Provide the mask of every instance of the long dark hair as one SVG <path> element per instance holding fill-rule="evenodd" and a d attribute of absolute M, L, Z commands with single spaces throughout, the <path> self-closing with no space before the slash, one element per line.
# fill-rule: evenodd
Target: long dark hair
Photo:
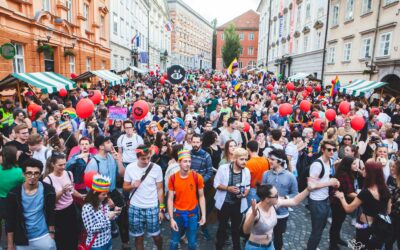
<path fill-rule="evenodd" d="M 266 198 L 272 197 L 271 196 L 271 191 L 274 187 L 273 185 L 269 184 L 264 184 L 256 183 L 256 193 L 257 195 L 260 199 L 262 201 Z"/>
<path fill-rule="evenodd" d="M 238 145 L 235 140 L 232 139 L 227 141 L 226 142 L 224 146 L 223 157 L 224 160 L 225 158 L 228 162 L 228 160 L 233 160 L 228 158 L 231 156 L 229 154 L 229 146 L 231 142 L 234 142 L 236 145 L 237 147 Z"/>
<path fill-rule="evenodd" d="M 365 188 L 369 188 L 375 185 L 378 187 L 379 194 L 380 196 L 380 200 L 390 199 L 390 194 L 389 190 L 386 185 L 383 172 L 383 167 L 381 163 L 370 160 L 365 163 L 366 178 L 365 176 Z"/>
<path fill-rule="evenodd" d="M 44 176 L 45 177 L 47 176 L 54 171 L 54 163 L 55 165 L 57 161 L 61 159 L 66 159 L 66 155 L 63 153 L 55 151 L 53 151 L 51 156 L 47 159 L 46 164 L 46 168 Z"/>
<path fill-rule="evenodd" d="M 162 139 L 163 135 L 167 140 L 168 138 L 167 137 L 166 133 L 162 132 L 163 131 L 158 131 L 156 134 L 156 138 L 154 144 L 154 145 L 158 147 L 159 151 L 161 151 L 161 149 L 164 145 L 162 143 Z M 171 148 L 168 142 L 168 140 L 167 141 L 167 144 L 164 146 L 167 146 L 167 155 L 170 155 L 171 153 Z"/>
<path fill-rule="evenodd" d="M 213 144 L 214 144 L 217 139 L 217 136 L 215 132 L 213 131 L 206 131 L 203 135 L 202 147 L 204 148 L 208 148 L 209 147 Z"/>
<path fill-rule="evenodd" d="M 337 178 L 342 175 L 345 174 L 346 174 L 352 178 L 353 180 L 354 176 L 353 173 L 351 169 L 352 164 L 354 161 L 356 159 L 350 156 L 344 156 L 342 160 L 340 162 L 337 169 L 335 176 Z"/>
<path fill-rule="evenodd" d="M 2 150 L 2 164 L 3 170 L 11 169 L 13 167 L 17 166 L 17 148 L 14 146 L 8 145 L 10 146 L 5 146 Z"/>
<path fill-rule="evenodd" d="M 94 208 L 96 211 L 97 209 L 98 211 L 100 203 L 98 197 L 100 193 L 95 191 L 91 190 L 90 189 L 85 198 L 85 203 L 87 203 L 91 204 Z M 108 198 L 107 198 L 102 202 L 103 204 L 107 203 Z"/>

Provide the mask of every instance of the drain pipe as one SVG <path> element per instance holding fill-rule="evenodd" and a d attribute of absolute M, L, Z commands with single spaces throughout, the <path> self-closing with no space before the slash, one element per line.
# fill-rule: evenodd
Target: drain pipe
<path fill-rule="evenodd" d="M 271 36 L 270 32 L 271 28 L 270 29 L 271 15 L 271 8 L 272 0 L 270 0 L 269 3 L 269 13 L 268 26 L 268 30 L 267 45 L 266 62 L 266 66 L 268 69 L 268 64 L 269 52 L 269 48 L 270 36 Z"/>
<path fill-rule="evenodd" d="M 326 23 L 325 34 L 324 41 L 323 56 L 322 63 L 321 78 L 321 82 L 322 86 L 324 86 L 324 82 L 325 64 L 326 56 L 327 38 L 329 26 L 329 22 L 330 6 L 330 0 L 328 0 L 327 3 L 327 12 Z"/>
<path fill-rule="evenodd" d="M 373 48 L 371 57 L 371 61 L 370 66 L 371 64 L 371 69 L 369 75 L 369 80 L 371 80 L 374 73 L 372 69 L 373 67 L 374 60 L 375 54 L 376 44 L 378 33 L 379 22 L 380 20 L 381 6 L 382 0 L 379 0 L 378 3 L 378 9 L 376 23 L 374 37 Z"/>

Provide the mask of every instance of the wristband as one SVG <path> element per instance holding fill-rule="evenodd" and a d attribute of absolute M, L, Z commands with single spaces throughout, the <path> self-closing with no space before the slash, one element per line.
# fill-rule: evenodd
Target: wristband
<path fill-rule="evenodd" d="M 161 203 L 160 205 L 159 203 L 159 208 L 162 209 L 163 209 L 165 208 L 165 204 Z"/>
<path fill-rule="evenodd" d="M 55 234 L 55 230 L 49 230 L 50 235 L 51 234 Z"/>

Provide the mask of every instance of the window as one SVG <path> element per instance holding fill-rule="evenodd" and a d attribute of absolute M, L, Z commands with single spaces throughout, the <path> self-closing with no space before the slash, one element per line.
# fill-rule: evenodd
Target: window
<path fill-rule="evenodd" d="M 304 53 L 308 51 L 308 36 L 304 36 L 303 45 L 303 51 Z"/>
<path fill-rule="evenodd" d="M 75 73 L 75 57 L 72 55 L 70 55 L 69 58 L 69 65 L 70 73 Z"/>
<path fill-rule="evenodd" d="M 299 48 L 299 39 L 296 39 L 295 42 L 294 51 L 295 55 L 296 53 L 300 53 Z"/>
<path fill-rule="evenodd" d="M 222 33 L 221 36 L 221 40 L 224 40 L 224 33 Z"/>
<path fill-rule="evenodd" d="M 243 48 L 239 48 L 239 55 L 242 55 L 243 53 Z"/>
<path fill-rule="evenodd" d="M 254 40 L 254 33 L 249 33 L 249 40 L 252 40 L 250 41 Z"/>
<path fill-rule="evenodd" d="M 318 31 L 320 32 L 316 32 L 316 40 L 315 38 L 316 44 L 316 49 L 320 49 L 321 48 L 322 40 L 322 32 Z"/>
<path fill-rule="evenodd" d="M 91 69 L 91 58 L 87 58 L 86 61 L 86 71 L 90 71 Z"/>
<path fill-rule="evenodd" d="M 345 21 L 348 21 L 353 19 L 354 4 L 354 0 L 347 0 L 346 5 Z"/>
<path fill-rule="evenodd" d="M 238 66 L 241 70 L 242 66 L 242 62 L 240 62 L 242 61 L 238 62 Z"/>
<path fill-rule="evenodd" d="M 244 33 L 240 33 L 239 36 L 240 40 L 244 40 Z"/>
<path fill-rule="evenodd" d="M 13 72 L 16 73 L 23 73 L 25 72 L 24 59 L 24 50 L 23 45 L 19 44 L 14 44 L 16 51 L 15 57 L 13 59 Z"/>
<path fill-rule="evenodd" d="M 332 9 L 332 20 L 331 27 L 336 26 L 338 25 L 339 19 L 339 5 L 337 4 L 338 5 L 334 5 Z"/>
<path fill-rule="evenodd" d="M 105 32 L 106 34 L 105 29 L 105 18 L 106 17 L 102 16 L 100 18 L 100 27 L 101 25 L 100 30 L 100 35 L 101 37 L 105 37 Z"/>
<path fill-rule="evenodd" d="M 47 11 L 49 11 L 50 13 L 51 9 L 51 0 L 42 0 L 42 10 Z"/>
<path fill-rule="evenodd" d="M 253 47 L 248 47 L 248 55 L 253 55 L 254 50 Z"/>
<path fill-rule="evenodd" d="M 116 35 L 118 35 L 118 17 L 116 13 L 113 13 L 113 33 Z"/>
<path fill-rule="evenodd" d="M 256 67 L 256 62 L 254 61 L 249 61 L 248 68 L 251 69 Z"/>
<path fill-rule="evenodd" d="M 125 34 L 125 27 L 124 29 L 125 23 L 123 18 L 120 18 L 120 37 L 123 38 L 124 38 Z"/>
<path fill-rule="evenodd" d="M 370 38 L 364 38 L 362 41 L 362 51 L 361 58 L 366 59 L 366 58 L 370 58 L 371 56 L 371 45 L 372 39 Z"/>
<path fill-rule="evenodd" d="M 302 8 L 301 10 L 301 5 L 299 5 L 297 10 L 297 14 L 296 27 L 299 28 L 301 27 L 301 14 Z"/>
<path fill-rule="evenodd" d="M 349 62 L 351 58 L 351 50 L 352 44 L 350 41 L 349 43 L 345 43 L 344 46 L 343 61 L 345 62 Z"/>
<path fill-rule="evenodd" d="M 306 18 L 310 18 L 311 14 L 311 8 L 310 3 L 307 3 L 306 8 Z"/>
<path fill-rule="evenodd" d="M 68 10 L 67 11 L 67 21 L 71 23 L 72 23 L 72 0 L 67 0 L 66 2 L 66 6 Z"/>
<path fill-rule="evenodd" d="M 398 1 L 396 0 L 384 0 L 384 6 L 392 3 Z"/>
<path fill-rule="evenodd" d="M 362 9 L 361 14 L 365 14 L 368 13 L 372 11 L 372 0 L 363 0 L 362 3 Z"/>
<path fill-rule="evenodd" d="M 336 48 L 334 47 L 330 47 L 328 51 L 328 64 L 334 64 L 335 62 L 335 56 Z"/>
<path fill-rule="evenodd" d="M 113 69 L 118 69 L 118 56 L 117 55 L 113 55 Z"/>
<path fill-rule="evenodd" d="M 391 35 L 391 33 L 385 33 L 380 35 L 380 40 L 379 51 L 380 51 L 379 55 L 382 56 L 388 56 L 390 51 Z"/>
<path fill-rule="evenodd" d="M 84 4 L 83 15 L 86 20 L 85 21 L 85 29 L 88 30 L 89 30 L 89 8 L 88 4 L 84 3 L 86 4 Z"/>

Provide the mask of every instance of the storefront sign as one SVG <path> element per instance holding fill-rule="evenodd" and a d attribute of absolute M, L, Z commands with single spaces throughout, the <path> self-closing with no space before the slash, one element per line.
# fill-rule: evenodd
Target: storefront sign
<path fill-rule="evenodd" d="M 112 106 L 110 107 L 109 108 L 109 118 L 113 120 L 126 120 L 127 118 L 127 108 L 124 108 Z"/>
<path fill-rule="evenodd" d="M 13 59 L 16 54 L 16 50 L 14 45 L 10 43 L 6 43 L 1 46 L 1 54 L 4 59 L 8 60 Z"/>
<path fill-rule="evenodd" d="M 182 66 L 178 65 L 173 65 L 167 70 L 168 80 L 173 84 L 178 84 L 182 82 L 185 78 L 186 73 L 184 68 Z"/>

